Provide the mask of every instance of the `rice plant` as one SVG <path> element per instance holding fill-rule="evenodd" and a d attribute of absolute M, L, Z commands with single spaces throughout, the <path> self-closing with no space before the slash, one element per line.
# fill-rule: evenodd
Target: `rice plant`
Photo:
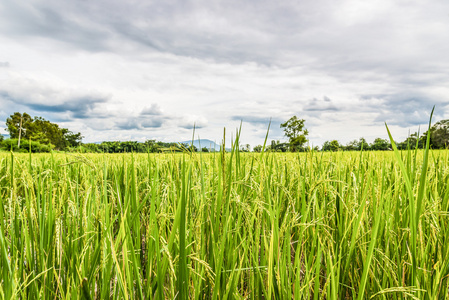
<path fill-rule="evenodd" d="M 449 160 L 449 152 L 430 150 L 379 152 L 240 153 L 237 139 L 231 153 L 99 154 L 0 154 L 0 294 L 3 299 L 348 299 L 449 299 Z"/>

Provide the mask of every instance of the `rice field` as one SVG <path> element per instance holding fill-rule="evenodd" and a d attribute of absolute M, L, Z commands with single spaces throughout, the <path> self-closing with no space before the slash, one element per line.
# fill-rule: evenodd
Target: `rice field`
<path fill-rule="evenodd" d="M 239 153 L 235 146 L 231 153 L 99 154 L 0 154 L 0 294 L 3 299 L 391 299 L 449 299 L 449 151 L 439 151 L 296 153 Z"/>

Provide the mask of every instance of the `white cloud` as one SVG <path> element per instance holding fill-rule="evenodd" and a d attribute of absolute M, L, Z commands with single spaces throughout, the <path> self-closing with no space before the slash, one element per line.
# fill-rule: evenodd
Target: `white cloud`
<path fill-rule="evenodd" d="M 162 113 L 162 111 L 159 105 L 155 103 L 154 103 L 149 107 L 144 107 L 144 108 L 141 113 L 143 115 L 161 115 Z"/>
<path fill-rule="evenodd" d="M 193 115 L 185 115 L 177 122 L 179 127 L 180 127 L 191 130 L 191 129 L 196 128 L 198 129 L 206 127 L 208 125 L 208 121 L 205 117 L 201 116 Z"/>
<path fill-rule="evenodd" d="M 266 134 L 267 120 L 272 119 L 270 139 L 284 139 L 279 123 L 295 115 L 304 118 L 314 145 L 336 137 L 342 143 L 364 136 L 368 138 L 385 135 L 384 121 L 390 124 L 399 137 L 405 137 L 409 128 L 425 123 L 432 106 L 436 104 L 436 118 L 448 118 L 445 109 L 448 104 L 449 34 L 448 1 L 439 0 L 430 5 L 424 1 L 386 1 L 364 2 L 348 0 L 338 2 L 327 0 L 311 1 L 193 1 L 76 1 L 72 2 L 5 0 L 0 3 L 0 73 L 0 117 L 4 118 L 15 111 L 25 111 L 61 122 L 67 127 L 82 131 L 86 141 L 151 138 L 170 140 L 188 140 L 194 123 L 201 138 L 222 139 L 223 126 L 233 130 L 243 121 L 242 143 L 261 144 Z"/>

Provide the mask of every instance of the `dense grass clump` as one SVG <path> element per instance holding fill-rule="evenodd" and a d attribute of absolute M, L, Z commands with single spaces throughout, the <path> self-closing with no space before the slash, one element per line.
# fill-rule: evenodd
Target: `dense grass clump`
<path fill-rule="evenodd" d="M 353 152 L 284 154 L 276 153 L 248 153 L 134 154 L 0 154 L 0 296 L 5 299 L 234 299 L 444 299 L 449 298 L 449 151 L 417 151 L 411 152 Z"/>

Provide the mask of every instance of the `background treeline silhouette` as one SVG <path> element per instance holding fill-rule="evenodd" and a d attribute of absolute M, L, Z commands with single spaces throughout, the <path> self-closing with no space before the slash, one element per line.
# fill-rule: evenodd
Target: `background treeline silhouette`
<path fill-rule="evenodd" d="M 105 141 L 97 143 L 82 143 L 83 137 L 81 133 L 75 133 L 69 130 L 38 116 L 32 117 L 26 113 L 16 112 L 6 119 L 6 124 L 9 138 L 4 139 L 4 135 L 0 135 L 0 146 L 1 150 L 24 152 L 48 152 L 55 150 L 71 152 L 94 153 L 148 153 L 167 152 L 198 151 L 209 152 L 208 148 L 199 149 L 192 145 L 173 142 L 164 142 L 153 140 L 148 140 L 144 142 L 132 141 Z M 366 151 L 370 150 L 379 151 L 391 150 L 392 146 L 389 140 L 377 137 L 372 143 L 368 143 L 363 137 L 343 145 L 337 140 L 326 141 L 321 147 L 305 145 L 307 132 L 304 128 L 304 120 L 295 120 L 298 124 L 291 125 L 300 128 L 299 133 L 303 132 L 301 143 L 291 144 L 296 142 L 295 137 L 288 142 L 282 142 L 278 140 L 272 140 L 264 150 L 274 152 L 301 152 L 313 150 L 318 151 Z M 424 148 L 427 135 L 430 134 L 430 148 L 435 149 L 446 149 L 449 145 L 449 120 L 441 120 L 433 125 L 430 129 L 422 134 L 416 132 L 408 136 L 404 141 L 396 142 L 398 149 L 402 150 L 409 149 Z M 241 151 L 247 152 L 251 151 L 249 143 L 241 146 Z M 258 145 L 253 148 L 253 152 L 262 152 L 263 145 Z M 291 124 L 286 122 L 284 127 Z"/>

